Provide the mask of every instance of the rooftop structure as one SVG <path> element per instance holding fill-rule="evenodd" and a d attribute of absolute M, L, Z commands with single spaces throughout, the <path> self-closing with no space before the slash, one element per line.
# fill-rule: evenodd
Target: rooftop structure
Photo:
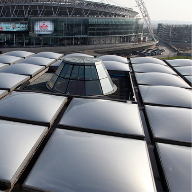
<path fill-rule="evenodd" d="M 112 82 L 106 69 L 101 60 L 89 57 L 66 57 L 62 62 L 58 68 L 56 72 L 46 86 L 53 91 L 57 91 L 65 94 L 78 95 L 86 96 L 95 95 L 107 95 L 112 93 L 116 91 L 116 85 Z"/>
<path fill-rule="evenodd" d="M 191 99 L 192 95 L 190 83 L 176 70 L 164 61 L 147 58 L 155 66 L 162 66 L 174 71 L 174 75 L 170 74 L 169 70 L 162 73 L 147 71 L 137 73 L 133 70 L 133 66 L 144 66 L 146 59 L 136 58 L 137 64 L 133 64 L 131 59 L 126 63 L 117 64 L 116 69 L 109 73 L 112 80 L 117 86 L 117 91 L 110 95 L 96 96 L 82 96 L 53 92 L 46 88 L 46 85 L 55 74 L 50 66 L 56 62 L 62 62 L 57 72 L 65 67 L 59 55 L 49 64 L 43 66 L 44 70 L 28 76 L 26 82 L 20 82 L 10 90 L 0 87 L 0 146 L 0 182 L 0 191 L 58 191 L 62 192 L 68 190 L 76 192 L 80 191 L 118 191 L 122 192 L 126 191 L 141 192 L 139 191 L 156 192 L 175 191 L 175 189 L 191 191 L 191 169 L 192 165 L 191 134 L 191 120 L 192 106 Z M 184 88 L 179 86 L 157 85 L 152 84 L 139 85 L 138 74 L 148 76 L 151 82 L 160 82 L 160 76 L 170 76 L 185 81 L 189 86 Z M 89 66 L 87 61 L 95 61 L 101 64 L 101 60 L 93 57 L 81 58 L 65 57 L 64 62 L 80 61 L 78 67 L 85 61 L 83 67 Z M 123 71 L 122 65 L 128 66 L 129 70 Z M 39 67 L 41 60 L 36 60 L 35 65 Z M 34 65 L 26 63 L 22 66 L 30 66 Z M 13 73 L 0 73 L 8 76 Z M 10 68 L 9 64 L 2 69 Z M 29 58 L 42 58 L 34 56 Z"/>

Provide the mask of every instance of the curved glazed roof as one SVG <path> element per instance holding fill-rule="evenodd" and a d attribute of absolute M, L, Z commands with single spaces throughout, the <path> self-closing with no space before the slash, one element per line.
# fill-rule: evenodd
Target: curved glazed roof
<path fill-rule="evenodd" d="M 17 87 L 18 86 L 22 84 L 28 80 L 30 79 L 30 77 L 23 75 L 14 74 L 8 73 L 0 73 L 0 89 L 5 89 L 11 91 Z"/>
<path fill-rule="evenodd" d="M 47 131 L 47 127 L 40 126 L 20 123 L 9 121 L 0 120 L 0 158 L 0 182 L 2 181 L 5 186 L 5 184 L 10 187 L 15 183 L 30 159 L 45 135 Z"/>
<path fill-rule="evenodd" d="M 71 17 L 75 16 L 88 17 L 100 16 L 107 17 L 128 17 L 132 18 L 136 16 L 138 13 L 134 11 L 130 8 L 122 7 L 108 4 L 91 1 L 77 0 L 70 0 L 64 1 L 66 0 L 61 0 L 58 2 L 57 0 L 53 0 L 51 5 L 49 1 L 45 0 L 38 1 L 30 0 L 29 1 L 21 0 L 19 2 L 10 0 L 6 0 L 6 3 L 1 3 L 0 8 L 0 16 L 3 17 L 11 17 L 11 15 L 15 17 L 37 17 L 58 16 Z"/>
<path fill-rule="evenodd" d="M 103 61 L 103 63 L 105 66 L 107 70 L 120 71 L 124 71 L 129 72 L 130 70 L 129 69 L 129 65 L 121 62 L 113 61 Z"/>
<path fill-rule="evenodd" d="M 17 62 L 17 64 L 20 63 L 18 64 L 22 63 L 27 64 L 25 63 L 31 64 L 43 66 L 49 67 L 47 66 L 51 65 L 55 60 L 56 59 L 52 59 L 40 57 L 29 57 L 31 58 L 27 58 L 21 61 Z"/>
<path fill-rule="evenodd" d="M 6 95 L 7 93 L 8 95 L 8 91 L 6 90 L 0 90 L 0 99 Z"/>
<path fill-rule="evenodd" d="M 145 105 L 145 109 L 147 113 L 148 118 L 151 130 L 153 134 L 154 141 L 159 141 L 159 139 L 164 140 L 164 142 L 167 142 L 174 141 L 178 143 L 182 142 L 190 144 L 192 140 L 192 134 L 191 136 L 192 131 L 191 128 L 192 124 L 191 121 L 192 110 L 191 109 L 172 107 L 153 106 Z"/>
<path fill-rule="evenodd" d="M 60 59 L 63 55 L 64 54 L 60 54 L 52 52 L 41 52 L 39 53 L 38 53 L 32 56 L 33 57 L 42 57 L 52 59 L 56 59 L 56 60 Z"/>
<path fill-rule="evenodd" d="M 82 57 L 80 56 L 85 57 L 94 57 L 92 56 L 87 54 L 77 53 L 73 53 L 65 55 L 62 59 L 66 58 L 67 57 Z"/>
<path fill-rule="evenodd" d="M 190 82 L 191 82 L 192 85 L 192 76 L 185 76 L 186 79 Z"/>
<path fill-rule="evenodd" d="M 0 69 L 0 73 L 9 73 L 18 74 L 22 75 L 33 76 L 40 72 L 41 71 L 46 67 L 44 66 L 39 66 L 31 64 L 25 64 L 27 65 L 21 64 L 14 64 L 2 69 Z"/>
<path fill-rule="evenodd" d="M 131 63 L 134 64 L 146 64 L 150 63 L 157 64 L 166 65 L 167 67 L 167 64 L 163 61 L 159 59 L 151 57 L 137 57 L 135 58 L 130 58 Z"/>
<path fill-rule="evenodd" d="M 145 64 L 132 64 L 132 66 L 134 70 L 134 72 L 139 72 L 143 73 L 156 72 L 163 73 L 172 74 L 176 74 L 170 67 L 162 65 L 163 64 L 155 64 L 155 65 L 152 63 L 147 63 Z"/>
<path fill-rule="evenodd" d="M 25 51 L 10 51 L 12 52 L 8 52 L 2 55 L 7 55 L 19 57 L 25 58 L 30 56 L 34 55 L 34 53 Z"/>
<path fill-rule="evenodd" d="M 67 191 L 101 192 L 106 191 L 131 191 L 137 192 L 146 191 L 155 192 L 156 190 L 149 158 L 146 142 L 140 140 L 107 136 L 98 134 L 58 129 L 56 129 L 33 168 L 29 176 L 23 185 L 24 189 L 29 189 L 31 188 L 36 189 L 40 188 L 44 191 L 58 191 L 62 192 Z"/>
<path fill-rule="evenodd" d="M 192 91 L 190 90 L 178 87 L 166 86 L 147 86 L 139 85 L 139 89 L 142 97 L 143 102 L 146 103 L 157 104 L 162 105 L 177 106 L 181 107 L 192 108 L 192 104 L 191 100 L 192 96 Z"/>
<path fill-rule="evenodd" d="M 128 61 L 126 57 L 123 57 L 115 55 L 104 55 L 97 58 L 101 59 L 103 61 L 115 61 L 123 63 L 128 63 Z"/>
<path fill-rule="evenodd" d="M 149 85 L 158 85 L 171 86 L 187 88 L 191 88 L 183 79 L 178 76 L 173 75 L 164 73 L 160 73 L 153 72 L 149 73 L 135 73 L 135 76 L 138 84 Z"/>
<path fill-rule="evenodd" d="M 171 66 L 176 67 L 188 66 L 192 66 L 192 60 L 190 59 L 177 59 L 173 60 L 166 60 L 166 62 L 168 62 Z"/>
<path fill-rule="evenodd" d="M 63 60 L 59 60 L 55 62 L 49 66 L 49 69 L 52 70 L 57 70 L 60 65 L 62 61 Z"/>
<path fill-rule="evenodd" d="M 9 64 L 6 64 L 0 63 L 0 69 L 1 69 L 5 67 L 9 66 Z"/>
<path fill-rule="evenodd" d="M 164 172 L 165 180 L 167 184 L 169 191 L 190 191 L 192 190 L 191 181 L 191 172 L 192 152 L 191 147 L 180 146 L 176 145 L 165 144 L 161 143 L 157 143 L 156 145 L 158 157 L 163 171 Z"/>
<path fill-rule="evenodd" d="M 181 75 L 186 76 L 192 76 L 192 66 L 186 66 L 184 67 L 175 67 L 175 68 Z"/>
<path fill-rule="evenodd" d="M 23 60 L 23 58 L 19 57 L 12 56 L 8 55 L 0 55 L 0 63 L 7 64 L 12 64 L 21 60 Z"/>
<path fill-rule="evenodd" d="M 113 133 L 124 134 L 132 136 L 144 137 L 143 127 L 142 126 L 138 106 L 137 104 L 131 104 L 125 103 L 106 100 L 94 99 L 89 99 L 73 98 L 73 99 L 62 118 L 61 119 L 59 124 L 65 126 L 78 127 L 83 130 L 87 128 L 87 129 L 100 131 L 104 131 Z"/>
<path fill-rule="evenodd" d="M 52 124 L 56 117 L 67 100 L 67 98 L 63 96 L 57 96 L 45 94 L 29 92 L 12 92 L 6 97 L 0 100 L 0 116 L 3 117 L 11 119 L 17 119 L 23 122 L 27 121 L 28 122 L 37 122 L 37 124 L 44 124 L 48 125 Z"/>

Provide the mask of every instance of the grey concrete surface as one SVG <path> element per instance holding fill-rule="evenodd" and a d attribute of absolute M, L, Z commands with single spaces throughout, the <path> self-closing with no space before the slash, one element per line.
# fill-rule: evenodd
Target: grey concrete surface
<path fill-rule="evenodd" d="M 95 55 L 104 54 L 107 52 L 112 52 L 127 51 L 138 50 L 144 47 L 149 47 L 154 45 L 158 42 L 151 41 L 150 42 L 142 43 L 129 43 L 111 44 L 93 45 L 88 45 L 62 46 L 44 47 L 30 46 L 16 48 L 10 47 L 4 47 L 0 48 L 0 52 L 1 50 L 3 54 L 4 53 L 17 50 L 33 52 L 33 53 L 46 52 L 53 52 L 67 54 L 65 53 L 79 52 Z"/>

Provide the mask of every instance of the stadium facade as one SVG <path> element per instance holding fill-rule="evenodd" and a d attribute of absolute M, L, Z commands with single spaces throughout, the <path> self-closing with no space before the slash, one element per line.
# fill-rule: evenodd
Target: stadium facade
<path fill-rule="evenodd" d="M 95 44 L 106 44 L 113 43 L 130 42 L 142 36 L 143 22 L 141 18 L 136 17 L 138 13 L 132 9 L 102 3 L 79 0 L 54 0 L 50 1 L 46 0 L 0 0 L 0 41 L 2 45 L 19 45 L 23 46 L 28 45 L 72 45 Z"/>

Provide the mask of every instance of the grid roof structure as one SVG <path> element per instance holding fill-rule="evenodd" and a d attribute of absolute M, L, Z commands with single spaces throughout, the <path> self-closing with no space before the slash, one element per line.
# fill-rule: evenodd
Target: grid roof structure
<path fill-rule="evenodd" d="M 134 64 L 146 64 L 150 63 L 157 64 L 166 65 L 166 63 L 159 59 L 151 57 L 137 57 L 135 58 L 130 58 L 131 63 Z"/>
<path fill-rule="evenodd" d="M 42 57 L 32 57 L 28 58 L 18 62 L 16 63 L 22 63 L 27 64 L 25 63 L 31 64 L 43 66 L 47 67 L 51 65 L 51 64 L 55 62 L 55 59 L 51 59 Z"/>
<path fill-rule="evenodd" d="M 179 67 L 188 66 L 192 66 L 192 60 L 190 59 L 175 59 L 173 60 L 166 60 L 167 63 L 173 67 Z"/>
<path fill-rule="evenodd" d="M 49 69 L 55 71 L 53 70 L 57 70 L 62 61 L 61 59 L 55 62 L 49 66 Z"/>
<path fill-rule="evenodd" d="M 155 104 L 173 106 L 184 107 L 188 108 L 192 108 L 191 97 L 192 99 L 192 91 L 183 88 L 170 86 L 147 86 L 139 85 L 139 89 L 142 97 L 142 99 L 145 104 Z"/>
<path fill-rule="evenodd" d="M 3 89 L 11 91 L 28 80 L 30 79 L 30 77 L 23 75 L 14 74 L 8 73 L 0 73 L 0 89 Z"/>
<path fill-rule="evenodd" d="M 18 57 L 7 55 L 0 55 L 0 63 L 7 64 L 12 64 L 20 61 L 24 59 L 20 57 Z"/>
<path fill-rule="evenodd" d="M 0 90 L 0 99 L 9 93 L 8 92 L 7 90 Z"/>
<path fill-rule="evenodd" d="M 35 53 L 24 51 L 10 51 L 12 52 L 8 52 L 2 55 L 13 56 L 18 57 L 25 58 L 29 57 L 35 54 Z"/>
<path fill-rule="evenodd" d="M 21 64 L 17 63 L 19 64 L 9 65 L 8 67 L 1 69 L 0 68 L 0 73 L 11 73 L 16 74 L 25 75 L 33 77 L 34 76 L 40 72 L 45 69 L 45 66 L 39 66 L 31 64 L 25 64 L 27 65 Z"/>
<path fill-rule="evenodd" d="M 186 76 L 192 76 L 192 66 L 187 66 L 183 67 L 175 67 L 174 69 L 178 71 L 181 75 Z"/>
<path fill-rule="evenodd" d="M 169 86 L 138 86 L 134 71 L 130 70 L 127 74 L 111 76 L 113 81 L 118 85 L 118 97 L 100 96 L 84 97 L 51 92 L 45 86 L 52 76 L 54 72 L 46 71 L 48 67 L 29 80 L 11 93 L 0 88 L 0 143 L 1 147 L 0 151 L 0 190 L 7 191 L 21 191 L 91 191 L 132 191 L 136 192 L 145 191 L 165 192 L 164 183 L 171 192 L 177 188 L 181 191 L 190 190 L 191 178 L 189 171 L 191 167 L 191 128 L 191 89 Z M 133 92 L 133 100 L 126 96 L 122 102 L 120 94 L 122 90 L 127 94 L 128 87 L 122 81 L 130 82 Z M 17 165 L 13 164 L 15 155 L 19 160 Z M 132 69 L 133 65 L 131 61 L 127 66 Z M 139 92 L 141 93 L 143 100 L 139 97 Z M 158 171 L 162 169 L 163 175 Z M 161 66 L 171 67 L 165 64 Z M 144 72 L 149 75 L 152 72 Z M 6 176 L 8 182 L 4 182 Z M 10 188 L 2 188 L 1 186 Z"/>
<path fill-rule="evenodd" d="M 165 179 L 168 191 L 172 192 L 175 191 L 188 191 L 188 192 L 192 190 L 191 181 L 191 172 L 192 152 L 191 147 L 187 147 L 175 145 L 166 144 L 160 143 L 156 143 L 156 149 L 160 163 Z"/>
<path fill-rule="evenodd" d="M 63 55 L 64 54 L 60 54 L 52 52 L 41 52 L 39 53 L 38 53 L 32 56 L 33 57 L 42 57 L 52 59 L 56 59 L 56 60 L 60 59 Z"/>
<path fill-rule="evenodd" d="M 192 76 L 185 76 L 185 77 L 189 82 L 191 86 L 192 84 Z"/>
<path fill-rule="evenodd" d="M 156 190 L 151 170 L 151 167 L 145 141 L 121 138 L 75 131 L 56 129 L 52 136 L 24 184 L 24 189 L 32 190 L 51 191 L 56 191 L 60 192 L 67 191 L 132 191 L 134 192 L 147 191 L 155 192 Z"/>
<path fill-rule="evenodd" d="M 48 131 L 47 127 L 26 124 L 9 121 L 0 120 L 0 147 L 1 145 L 0 152 L 0 185 L 4 185 L 8 187 L 11 187 L 17 180 L 19 176 L 31 157 L 31 156 L 35 151 L 37 147 L 40 143 L 42 139 Z"/>
<path fill-rule="evenodd" d="M 63 59 L 67 57 L 94 57 L 92 56 L 87 54 L 77 53 L 70 53 L 72 54 L 68 54 L 61 58 Z"/>
<path fill-rule="evenodd" d="M 191 120 L 192 110 L 190 109 L 173 107 L 157 106 L 153 106 L 145 105 L 145 108 L 147 115 L 151 131 L 152 131 L 153 139 L 155 141 L 163 141 L 167 143 L 175 143 L 175 142 L 184 144 L 190 146 L 192 142 L 191 133 L 192 135 L 191 124 Z"/>
<path fill-rule="evenodd" d="M 113 61 L 103 61 L 103 63 L 108 71 L 118 71 L 129 72 L 130 70 L 129 69 L 129 65 L 121 62 Z"/>
<path fill-rule="evenodd" d="M 9 64 L 6 64 L 0 63 L 0 69 L 1 69 L 5 67 L 9 66 Z"/>
<path fill-rule="evenodd" d="M 128 63 L 128 61 L 126 57 L 123 57 L 115 55 L 105 55 L 103 56 L 97 57 L 103 61 L 115 61 L 123 63 Z"/>
<path fill-rule="evenodd" d="M 65 97 L 51 95 L 39 93 L 23 92 L 13 92 L 6 97 L 0 100 L 0 116 L 1 118 L 17 120 L 23 122 L 31 122 L 37 124 L 47 125 L 50 126 L 54 121 L 60 111 L 68 99 Z"/>
<path fill-rule="evenodd" d="M 115 134 L 126 135 L 130 137 L 135 137 L 143 139 L 144 135 L 142 124 L 140 117 L 138 106 L 137 104 L 131 104 L 120 102 L 106 100 L 96 99 L 90 99 L 74 98 L 68 107 L 60 121 L 59 125 L 62 125 L 62 127 L 67 127 L 76 128 L 80 130 L 87 129 L 94 131 L 103 132 L 110 134 Z"/>
<path fill-rule="evenodd" d="M 148 73 L 135 73 L 135 76 L 139 85 L 158 85 L 171 86 L 187 88 L 191 88 L 183 79 L 178 76 L 173 75 L 164 73 L 152 72 Z"/>
<path fill-rule="evenodd" d="M 160 73 L 175 74 L 176 76 L 176 74 L 170 67 L 159 64 L 155 64 L 155 65 L 152 63 L 147 63 L 145 64 L 134 64 L 132 65 L 134 72 L 141 73 L 157 72 Z"/>

